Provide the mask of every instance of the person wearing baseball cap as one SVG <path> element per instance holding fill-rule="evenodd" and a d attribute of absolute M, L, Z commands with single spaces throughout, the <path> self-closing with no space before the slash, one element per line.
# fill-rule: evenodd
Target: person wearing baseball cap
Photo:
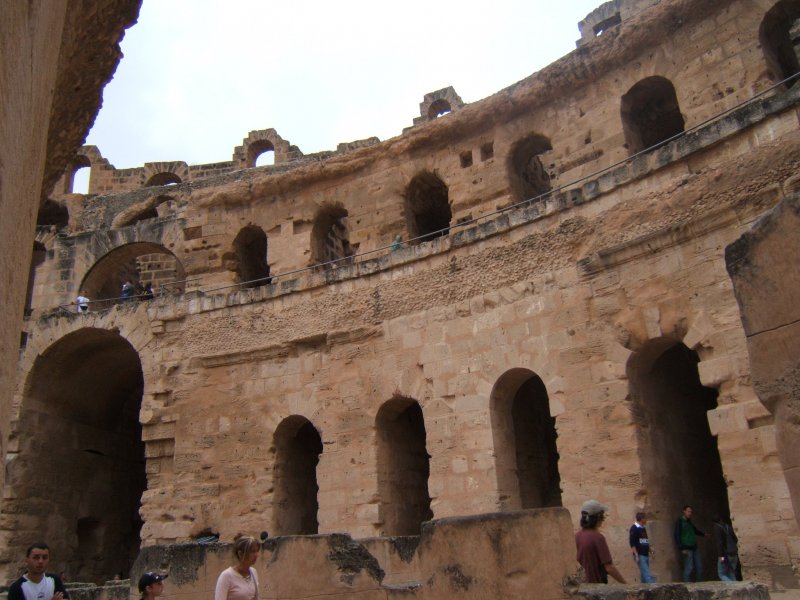
<path fill-rule="evenodd" d="M 603 521 L 608 508 L 596 500 L 587 500 L 581 507 L 580 529 L 575 535 L 578 562 L 584 568 L 586 583 L 608 583 L 608 574 L 621 583 L 627 583 L 613 563 L 610 551 L 604 537 L 598 530 Z"/>
<path fill-rule="evenodd" d="M 167 575 L 163 575 L 155 572 L 146 572 L 139 578 L 138 587 L 142 600 L 152 600 L 161 595 L 163 591 L 163 580 L 167 578 Z"/>

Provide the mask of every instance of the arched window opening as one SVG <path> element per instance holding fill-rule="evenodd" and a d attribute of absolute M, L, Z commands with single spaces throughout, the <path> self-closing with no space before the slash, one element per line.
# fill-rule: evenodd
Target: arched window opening
<path fill-rule="evenodd" d="M 633 413 L 637 432 L 639 456 L 648 512 L 653 515 L 654 529 L 650 536 L 669 540 L 672 525 L 686 503 L 695 509 L 694 521 L 701 530 L 712 531 L 711 517 L 716 513 L 726 518 L 730 517 L 727 492 L 716 438 L 710 434 L 707 413 L 717 407 L 717 391 L 703 386 L 698 378 L 698 355 L 683 344 L 664 338 L 651 341 L 631 357 L 628 367 Z M 675 581 L 680 579 L 680 567 L 675 557 L 667 553 L 664 565 Z M 706 568 L 717 563 L 713 543 L 700 546 Z"/>
<path fill-rule="evenodd" d="M 239 232 L 233 242 L 233 256 L 228 255 L 230 269 L 236 273 L 236 282 L 241 283 L 243 288 L 250 288 L 265 285 L 271 283 L 270 270 L 267 258 L 268 243 L 266 234 L 260 227 L 253 225 L 248 225 Z"/>
<path fill-rule="evenodd" d="M 431 240 L 448 234 L 452 215 L 448 194 L 448 189 L 444 182 L 435 174 L 428 172 L 423 172 L 414 177 L 407 188 L 405 198 L 405 205 L 408 229 L 411 238 L 422 238 L 416 242 Z"/>
<path fill-rule="evenodd" d="M 557 444 L 556 419 L 550 415 L 549 398 L 544 384 L 539 376 L 526 369 L 517 368 L 507 372 L 498 379 L 491 394 L 491 407 L 492 429 L 496 456 L 501 510 L 509 510 L 562 506 Z"/>
<path fill-rule="evenodd" d="M 37 227 L 55 227 L 60 229 L 68 226 L 69 220 L 69 211 L 65 205 L 50 199 L 46 199 L 40 207 L 37 216 Z"/>
<path fill-rule="evenodd" d="M 27 286 L 24 314 L 26 317 L 32 315 L 32 303 L 34 292 L 36 269 L 45 261 L 47 252 L 45 246 L 40 242 L 34 241 L 31 261 Z"/>
<path fill-rule="evenodd" d="M 352 256 L 354 251 L 349 242 L 348 235 L 348 211 L 339 203 L 323 205 L 318 211 L 313 223 L 311 236 L 312 252 L 312 260 L 315 264 L 328 263 Z"/>
<path fill-rule="evenodd" d="M 274 150 L 269 149 L 263 152 L 256 158 L 254 166 L 258 167 L 267 166 L 273 166 L 275 163 L 275 155 Z"/>
<path fill-rule="evenodd" d="M 177 174 L 170 172 L 162 172 L 151 176 L 145 184 L 145 187 L 165 186 L 178 184 L 182 182 L 181 178 Z"/>
<path fill-rule="evenodd" d="M 800 4 L 795 0 L 784 0 L 774 5 L 766 14 L 760 26 L 759 33 L 759 39 L 764 52 L 767 65 L 771 72 L 774 81 L 779 81 L 787 78 L 800 71 Z M 789 82 L 787 87 L 791 87 L 798 79 Z"/>
<path fill-rule="evenodd" d="M 275 458 L 274 473 L 274 487 L 273 528 L 277 535 L 312 535 L 318 533 L 318 487 L 316 470 L 323 448 L 320 434 L 309 420 L 296 415 L 283 420 L 274 433 Z"/>
<path fill-rule="evenodd" d="M 123 245 L 113 250 L 97 261 L 84 278 L 80 288 L 91 301 L 90 310 L 98 310 L 126 300 L 146 299 L 145 288 L 149 283 L 156 293 L 174 293 L 182 290 L 182 283 L 185 279 L 185 269 L 177 257 L 164 247 L 154 243 L 141 242 Z M 123 292 L 123 286 L 130 282 L 134 289 L 130 294 Z M 107 303 L 99 302 L 106 299 Z"/>
<path fill-rule="evenodd" d="M 681 114 L 674 86 L 669 80 L 658 76 L 654 76 L 638 81 L 621 99 L 621 115 L 626 145 L 631 155 L 658 145 L 674 136 L 683 132 L 685 124 Z"/>
<path fill-rule="evenodd" d="M 539 156 L 553 149 L 547 137 L 536 134 L 532 134 L 518 141 L 512 146 L 509 161 L 509 172 L 512 191 L 517 202 L 534 199 L 551 190 L 550 177 Z"/>
<path fill-rule="evenodd" d="M 376 420 L 377 435 L 378 485 L 383 526 L 381 535 L 420 535 L 420 524 L 433 518 L 428 483 L 430 469 L 426 443 L 426 434 L 421 406 L 415 400 L 397 397 L 385 403 L 379 411 Z"/>
<path fill-rule="evenodd" d="M 452 108 L 450 104 L 447 100 L 440 98 L 431 103 L 429 107 L 428 114 L 429 119 L 434 119 L 438 117 L 451 112 Z"/>
<path fill-rule="evenodd" d="M 128 573 L 139 551 L 141 524 L 139 509 L 142 495 L 146 488 L 145 459 L 139 416 L 143 387 L 142 369 L 138 354 L 124 338 L 110 331 L 87 328 L 68 334 L 36 359 L 26 382 L 18 429 L 19 456 L 9 468 L 7 484 L 13 493 L 4 500 L 0 522 L 14 525 L 1 525 L 8 547 L 2 551 L 20 557 L 31 539 L 44 539 L 59 550 L 59 560 L 70 580 L 102 583 L 121 573 Z"/>
<path fill-rule="evenodd" d="M 83 194 L 85 195 L 89 193 L 89 186 L 91 175 L 91 167 L 87 166 L 81 166 L 73 173 L 72 188 L 72 193 Z"/>
<path fill-rule="evenodd" d="M 64 193 L 72 193 L 89 194 L 89 188 L 91 169 L 91 162 L 87 156 L 80 154 L 74 157 L 67 166 L 64 181 Z"/>
<path fill-rule="evenodd" d="M 268 140 L 260 140 L 250 144 L 247 149 L 247 164 L 248 168 L 252 167 L 274 165 L 275 163 L 275 149 L 273 143 Z"/>
<path fill-rule="evenodd" d="M 620 25 L 622 21 L 620 13 L 616 12 L 611 16 L 604 20 L 594 25 L 593 29 L 595 36 L 600 36 L 606 31 L 616 26 Z"/>

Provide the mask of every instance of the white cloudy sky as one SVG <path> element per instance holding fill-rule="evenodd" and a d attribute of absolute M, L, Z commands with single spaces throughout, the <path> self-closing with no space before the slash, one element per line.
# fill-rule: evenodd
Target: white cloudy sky
<path fill-rule="evenodd" d="M 195 164 L 230 160 L 233 150 L 251 130 L 271 128 L 306 153 L 335 149 L 337 143 L 378 136 L 381 140 L 396 136 L 418 115 L 423 94 L 452 84 L 465 102 L 477 101 L 527 76 L 574 49 L 579 35 L 577 23 L 603 2 L 599 0 L 465 0 L 461 3 L 438 0 L 327 0 L 226 0 L 144 0 L 138 23 L 126 33 L 122 46 L 125 56 L 104 93 L 104 105 L 88 138 L 118 168 L 136 167 L 152 161 L 181 160 Z"/>

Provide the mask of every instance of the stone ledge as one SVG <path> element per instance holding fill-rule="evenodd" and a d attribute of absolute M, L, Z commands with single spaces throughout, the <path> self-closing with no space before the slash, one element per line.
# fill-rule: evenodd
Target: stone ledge
<path fill-rule="evenodd" d="M 770 596 L 767 585 L 751 582 L 738 582 L 734 583 L 716 582 L 687 583 L 678 583 L 624 585 L 584 584 L 572 595 L 587 600 L 721 600 L 725 599 L 750 600 L 769 600 Z"/>

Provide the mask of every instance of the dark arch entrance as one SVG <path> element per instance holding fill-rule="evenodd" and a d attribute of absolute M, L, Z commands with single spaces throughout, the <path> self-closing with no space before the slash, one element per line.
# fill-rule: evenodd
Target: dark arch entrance
<path fill-rule="evenodd" d="M 621 99 L 621 116 L 626 144 L 631 155 L 659 144 L 684 131 L 685 124 L 680 109 L 674 86 L 668 79 L 658 76 L 651 76 L 636 83 Z"/>
<path fill-rule="evenodd" d="M 146 487 L 145 463 L 139 416 L 143 385 L 142 367 L 136 350 L 116 332 L 87 328 L 69 334 L 51 346 L 37 358 L 27 378 L 19 421 L 14 433 L 19 449 L 8 470 L 11 498 L 4 500 L 2 525 L 11 540 L 5 558 L 17 562 L 31 541 L 46 539 L 51 546 L 58 549 L 58 563 L 65 566 L 68 579 L 101 583 L 118 575 L 126 577 L 139 551 L 141 522 L 139 515 L 140 499 Z"/>
<path fill-rule="evenodd" d="M 798 58 L 800 51 L 800 3 L 796 0 L 782 0 L 774 5 L 766 14 L 759 29 L 759 40 L 764 53 L 766 62 L 775 81 L 786 79 L 800 71 L 800 62 Z M 791 87 L 796 83 L 797 79 L 788 82 L 787 87 Z"/>
<path fill-rule="evenodd" d="M 491 395 L 491 419 L 497 466 L 499 497 L 499 509 L 510 510 L 562 506 L 558 461 L 556 419 L 550 415 L 549 398 L 544 384 L 539 376 L 527 369 L 517 368 L 506 372 L 497 381 Z"/>
<path fill-rule="evenodd" d="M 550 177 L 539 156 L 553 149 L 547 137 L 537 134 L 532 134 L 518 141 L 513 145 L 509 157 L 508 168 L 510 184 L 515 200 L 519 202 L 535 199 L 551 190 Z"/>
<path fill-rule="evenodd" d="M 84 278 L 80 288 L 91 301 L 119 299 L 122 294 L 122 286 L 128 279 L 134 284 L 151 284 L 156 292 L 172 292 L 185 278 L 185 270 L 180 261 L 167 249 L 159 244 L 147 242 L 137 242 L 123 245 L 111 251 L 97 261 Z M 92 304 L 89 309 L 93 310 L 105 307 L 104 303 Z"/>
<path fill-rule="evenodd" d="M 320 434 L 310 421 L 301 416 L 294 415 L 281 422 L 274 434 L 275 457 L 274 480 L 273 529 L 277 535 L 312 535 L 318 533 L 318 487 L 316 470 L 323 448 Z"/>
<path fill-rule="evenodd" d="M 452 213 L 450 206 L 447 185 L 436 175 L 429 172 L 422 172 L 414 177 L 409 184 L 405 196 L 405 208 L 410 238 L 421 238 L 416 242 L 428 241 L 448 234 Z"/>
<path fill-rule="evenodd" d="M 378 487 L 383 525 L 382 535 L 419 535 L 421 523 L 433 518 L 428 487 L 429 471 L 429 456 L 426 449 L 426 434 L 422 410 L 418 402 L 412 399 L 397 397 L 385 403 L 378 412 L 376 419 L 377 437 Z"/>
<path fill-rule="evenodd" d="M 340 203 L 332 204 L 325 203 L 318 211 L 313 222 L 311 238 L 312 262 L 316 264 L 326 264 L 335 261 L 352 256 L 354 252 L 348 238 L 348 212 Z"/>
<path fill-rule="evenodd" d="M 706 412 L 717 407 L 717 391 L 703 386 L 698 377 L 698 355 L 683 344 L 669 339 L 661 338 L 649 342 L 629 360 L 628 369 L 633 413 L 637 431 L 642 478 L 646 493 L 646 509 L 652 516 L 652 538 L 672 540 L 672 528 L 684 505 L 689 504 L 694 508 L 693 522 L 702 530 L 710 534 L 713 514 L 718 513 L 726 519 L 730 516 L 726 483 L 724 479 L 716 438 L 711 435 Z M 710 540 L 701 546 L 705 578 L 716 578 L 714 543 Z M 676 580 L 680 580 L 678 557 L 674 552 L 663 553 L 665 566 Z"/>
<path fill-rule="evenodd" d="M 259 227 L 255 225 L 247 225 L 240 230 L 233 242 L 233 252 L 225 255 L 230 268 L 237 274 L 237 283 L 240 283 L 242 288 L 249 288 L 263 286 L 271 282 L 268 260 L 268 241 L 266 233 Z"/>

